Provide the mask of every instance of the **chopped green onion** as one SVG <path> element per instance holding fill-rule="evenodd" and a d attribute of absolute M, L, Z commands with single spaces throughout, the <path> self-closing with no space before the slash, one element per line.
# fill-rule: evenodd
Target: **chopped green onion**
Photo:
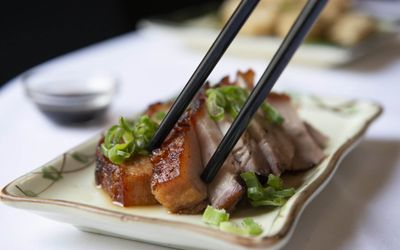
<path fill-rule="evenodd" d="M 206 93 L 207 99 L 206 104 L 208 112 L 211 118 L 216 121 L 223 119 L 225 110 L 226 102 L 226 100 L 223 94 L 217 89 L 210 89 L 206 91 Z"/>
<path fill-rule="evenodd" d="M 229 214 L 223 209 L 216 209 L 211 206 L 207 206 L 203 214 L 202 221 L 209 225 L 218 226 L 220 230 L 226 232 L 241 235 L 257 235 L 261 234 L 263 230 L 260 225 L 255 222 L 252 218 L 245 218 L 242 222 L 240 226 L 235 223 L 229 221 Z"/>
<path fill-rule="evenodd" d="M 268 176 L 268 180 L 265 187 L 262 186 L 257 177 L 254 173 L 250 172 L 246 172 L 241 174 L 241 178 L 245 181 L 247 188 L 247 197 L 249 198 L 250 202 L 253 207 L 266 206 L 282 206 L 286 203 L 287 199 L 295 194 L 295 188 L 284 188 L 282 179 L 279 177 L 271 174 Z"/>
<path fill-rule="evenodd" d="M 142 115 L 136 122 L 132 123 L 128 121 L 122 117 L 119 120 L 119 124 L 111 127 L 107 132 L 105 136 L 104 143 L 101 144 L 101 149 L 103 154 L 112 162 L 116 164 L 120 164 L 137 154 L 147 154 L 147 145 L 151 139 L 157 129 L 158 125 L 146 115 Z"/>
<path fill-rule="evenodd" d="M 247 235 L 248 233 L 248 232 L 245 228 L 241 227 L 235 223 L 233 222 L 222 222 L 221 224 L 220 222 L 219 229 L 222 231 L 234 234 L 243 235 Z"/>
<path fill-rule="evenodd" d="M 158 127 L 158 126 L 155 122 L 151 120 L 149 116 L 145 115 L 142 115 L 135 123 L 133 129 L 133 134 L 135 139 L 135 143 L 139 150 L 140 149 L 144 149 L 148 146 L 147 145 L 155 133 Z"/>
<path fill-rule="evenodd" d="M 206 102 L 207 109 L 210 116 L 213 120 L 218 121 L 223 120 L 225 113 L 228 113 L 231 117 L 235 118 L 239 113 L 249 95 L 249 91 L 247 89 L 237 86 L 229 85 L 208 89 L 206 92 L 207 99 Z M 284 119 L 278 112 L 278 111 L 268 104 L 263 102 L 261 108 L 265 114 L 267 121 L 274 123 L 279 125 L 283 123 Z"/>
<path fill-rule="evenodd" d="M 253 235 L 258 235 L 262 233 L 263 231 L 262 227 L 251 218 L 244 218 L 242 222 L 242 226 L 247 230 L 248 234 Z"/>
<path fill-rule="evenodd" d="M 228 213 L 223 209 L 216 209 L 211 206 L 207 206 L 207 207 L 204 212 L 203 215 L 202 219 L 205 223 L 218 226 L 221 222 L 225 222 L 229 220 L 229 213 Z"/>
<path fill-rule="evenodd" d="M 269 200 L 265 200 L 253 201 L 250 202 L 253 207 L 270 206 L 274 206 L 278 207 L 282 206 L 286 203 L 286 199 L 277 197 L 279 198 L 274 198 Z"/>
<path fill-rule="evenodd" d="M 244 89 L 237 86 L 224 86 L 219 88 L 221 92 L 225 97 L 227 101 L 226 109 L 230 115 L 234 118 L 238 115 L 248 96 L 248 92 Z"/>
<path fill-rule="evenodd" d="M 106 134 L 105 138 L 104 143 L 108 148 L 110 144 L 111 145 L 118 143 L 120 141 L 120 137 L 121 138 L 119 133 L 117 135 L 117 132 L 119 132 L 119 127 L 118 125 L 115 125 L 111 127 Z"/>
<path fill-rule="evenodd" d="M 277 176 L 270 174 L 268 177 L 267 185 L 275 189 L 279 190 L 283 189 L 283 182 L 281 178 Z"/>
<path fill-rule="evenodd" d="M 268 103 L 264 102 L 261 106 L 261 108 L 263 111 L 265 115 L 265 117 L 269 122 L 274 123 L 279 125 L 283 123 L 284 122 L 284 118 L 280 115 L 278 111 L 270 105 Z"/>
<path fill-rule="evenodd" d="M 159 111 L 155 113 L 151 118 L 158 124 L 160 124 L 165 117 L 167 113 L 168 112 L 163 111 Z"/>
<path fill-rule="evenodd" d="M 277 197 L 288 198 L 289 198 L 295 194 L 295 189 L 293 188 L 287 188 L 289 189 L 276 190 L 274 195 Z"/>
<path fill-rule="evenodd" d="M 241 177 L 245 182 L 247 187 L 250 188 L 254 187 L 259 188 L 263 187 L 262 186 L 254 172 L 245 172 L 240 175 Z"/>
<path fill-rule="evenodd" d="M 132 153 L 129 152 L 129 144 L 119 144 L 115 145 L 107 151 L 107 156 L 110 160 L 111 161 L 116 164 L 120 164 L 126 160 L 127 159 L 131 157 Z"/>
<path fill-rule="evenodd" d="M 244 104 L 249 94 L 247 90 L 237 86 L 230 85 L 226 86 L 223 86 L 219 88 L 229 102 L 234 102 Z"/>
<path fill-rule="evenodd" d="M 228 221 L 220 223 L 219 228 L 222 231 L 235 234 L 242 235 L 249 235 L 253 236 L 260 235 L 263 231 L 262 227 L 258 224 L 251 218 L 246 218 L 241 222 L 241 226 L 233 222 Z"/>
<path fill-rule="evenodd" d="M 252 200 L 260 200 L 265 199 L 265 190 L 262 189 L 264 188 L 258 187 L 249 187 L 247 190 L 247 196 Z"/>
<path fill-rule="evenodd" d="M 120 127 L 124 130 L 126 131 L 124 132 L 133 132 L 133 129 L 127 120 L 122 117 L 120 117 L 119 121 Z"/>

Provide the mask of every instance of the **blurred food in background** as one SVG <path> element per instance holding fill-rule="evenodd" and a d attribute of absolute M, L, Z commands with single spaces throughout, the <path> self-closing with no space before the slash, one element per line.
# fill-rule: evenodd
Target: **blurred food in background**
<path fill-rule="evenodd" d="M 345 65 L 380 49 L 390 49 L 388 45 L 397 37 L 397 19 L 388 19 L 380 18 L 377 8 L 365 8 L 366 1 L 338 0 L 330 0 L 307 38 L 293 58 L 292 63 L 304 64 L 313 66 L 326 67 Z M 228 50 L 226 54 L 246 58 L 268 59 L 273 56 L 305 4 L 307 0 L 261 0 Z M 155 17 L 141 22 L 141 27 L 151 29 L 155 32 L 161 32 L 164 36 L 169 34 L 172 38 L 181 40 L 184 46 L 202 53 L 206 52 L 241 0 L 225 0 L 216 5 L 211 5 L 207 8 L 198 7 L 160 17 Z"/>
<path fill-rule="evenodd" d="M 324 41 L 336 44 L 342 46 L 353 46 L 363 41 L 377 31 L 377 21 L 373 18 L 353 8 L 352 1 L 348 0 L 330 0 L 308 36 L 308 41 L 315 41 L 319 42 Z M 264 35 L 275 36 L 283 38 L 289 30 L 306 2 L 306 0 L 262 0 L 244 26 L 241 31 L 242 34 L 256 36 Z M 220 6 L 219 14 L 221 25 L 225 24 L 241 0 L 227 0 Z"/>

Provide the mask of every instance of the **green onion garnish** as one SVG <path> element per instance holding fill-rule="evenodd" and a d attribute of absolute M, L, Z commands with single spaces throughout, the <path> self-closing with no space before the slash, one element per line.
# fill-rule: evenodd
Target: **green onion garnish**
<path fill-rule="evenodd" d="M 283 123 L 284 121 L 284 119 L 275 108 L 268 104 L 269 103 L 264 102 L 261 106 L 261 108 L 263 111 L 267 120 L 268 121 L 279 125 Z"/>
<path fill-rule="evenodd" d="M 150 119 L 147 115 L 142 115 L 137 121 L 133 123 L 121 117 L 118 124 L 111 127 L 106 133 L 104 141 L 101 145 L 101 149 L 103 154 L 112 162 L 116 164 L 120 164 L 126 160 L 138 154 L 147 154 L 146 148 L 148 144 L 155 132 L 158 126 L 157 123 Z"/>
<path fill-rule="evenodd" d="M 246 218 L 242 220 L 242 225 L 250 235 L 258 235 L 262 233 L 263 231 L 262 227 L 251 218 Z"/>
<path fill-rule="evenodd" d="M 235 224 L 237 223 L 226 221 L 228 222 L 221 222 L 219 226 L 219 230 L 226 232 L 241 235 L 249 235 L 253 236 L 260 235 L 263 231 L 262 227 L 258 224 L 251 218 L 245 218 L 241 223 L 241 225 Z"/>
<path fill-rule="evenodd" d="M 217 89 L 210 89 L 206 91 L 207 100 L 206 103 L 207 109 L 209 114 L 212 119 L 218 121 L 222 119 L 223 119 L 225 110 L 226 102 L 225 96 Z"/>
<path fill-rule="evenodd" d="M 227 103 L 226 107 L 226 111 L 230 114 L 231 117 L 235 118 L 244 104 L 248 96 L 248 91 L 245 89 L 241 88 L 237 86 L 224 86 L 219 88 L 221 92 L 225 97 Z"/>
<path fill-rule="evenodd" d="M 253 207 L 266 206 L 282 206 L 286 203 L 287 199 L 295 194 L 295 189 L 291 188 L 284 188 L 282 179 L 280 177 L 270 174 L 267 181 L 266 186 L 262 186 L 257 177 L 254 173 L 250 172 L 246 172 L 241 174 L 241 178 L 245 181 L 247 188 L 247 195 Z"/>
<path fill-rule="evenodd" d="M 202 217 L 202 221 L 208 224 L 217 226 L 220 225 L 221 222 L 225 222 L 229 220 L 229 213 L 228 213 L 223 209 L 216 209 L 211 206 L 207 206 L 207 207 L 204 212 Z"/>
<path fill-rule="evenodd" d="M 153 121 L 154 121 L 158 124 L 160 124 L 165 117 L 167 113 L 168 112 L 163 111 L 159 111 L 155 113 L 152 117 Z"/>
<path fill-rule="evenodd" d="M 250 188 L 261 188 L 262 186 L 257 177 L 253 172 L 245 172 L 240 175 L 241 177 L 245 182 L 247 187 Z"/>
<path fill-rule="evenodd" d="M 246 235 L 247 234 L 247 230 L 245 228 L 241 227 L 235 223 L 233 222 L 223 222 L 219 225 L 219 229 L 222 231 L 234 234 L 242 235 Z"/>
<path fill-rule="evenodd" d="M 263 231 L 262 227 L 258 224 L 251 218 L 244 218 L 240 225 L 229 221 L 229 214 L 223 209 L 216 209 L 211 206 L 207 206 L 203 214 L 202 221 L 209 225 L 218 226 L 220 230 L 226 232 L 241 235 L 251 235 L 253 236 L 261 234 Z"/>
<path fill-rule="evenodd" d="M 267 185 L 277 190 L 282 190 L 284 188 L 282 179 L 280 177 L 270 174 L 268 177 Z"/>
<path fill-rule="evenodd" d="M 206 104 L 208 112 L 211 118 L 216 121 L 221 121 L 227 112 L 232 118 L 235 118 L 244 104 L 249 94 L 248 90 L 237 86 L 229 85 L 230 86 L 225 86 L 207 89 L 206 93 L 207 99 Z M 280 125 L 284 122 L 284 120 L 277 110 L 265 102 L 262 104 L 261 108 L 265 114 L 266 120 L 272 123 Z"/>

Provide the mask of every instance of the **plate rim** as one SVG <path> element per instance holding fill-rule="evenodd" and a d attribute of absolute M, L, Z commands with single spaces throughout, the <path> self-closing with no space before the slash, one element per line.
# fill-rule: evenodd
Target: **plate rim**
<path fill-rule="evenodd" d="M 236 244 L 245 247 L 257 248 L 258 247 L 272 247 L 291 235 L 295 228 L 298 220 L 306 207 L 318 194 L 318 189 L 322 189 L 330 180 L 338 166 L 341 160 L 362 137 L 374 121 L 383 113 L 384 109 L 378 102 L 367 102 L 376 108 L 375 112 L 369 116 L 357 133 L 352 136 L 335 151 L 328 164 L 324 173 L 320 176 L 310 185 L 300 192 L 299 196 L 287 214 L 288 219 L 283 224 L 282 228 L 273 235 L 256 238 L 252 238 L 228 233 L 209 227 L 204 227 L 180 221 L 170 221 L 163 219 L 130 214 L 117 211 L 114 211 L 92 205 L 88 205 L 77 202 L 71 201 L 14 195 L 6 190 L 13 184 L 29 175 L 31 171 L 15 179 L 2 188 L 0 194 L 0 200 L 9 206 L 13 203 L 34 203 L 43 205 L 58 206 L 81 210 L 88 212 L 93 212 L 102 216 L 106 216 L 123 221 L 129 221 L 153 224 L 173 226 L 180 230 L 185 229 L 224 241 L 230 244 Z M 65 152 L 73 151 L 77 148 L 97 138 L 101 132 L 70 149 Z M 56 159 L 60 156 L 56 156 Z"/>

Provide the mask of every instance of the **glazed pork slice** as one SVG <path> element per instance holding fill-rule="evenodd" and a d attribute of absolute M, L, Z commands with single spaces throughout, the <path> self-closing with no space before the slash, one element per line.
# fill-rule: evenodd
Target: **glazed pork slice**
<path fill-rule="evenodd" d="M 291 167 L 286 170 L 301 170 L 308 169 L 316 165 L 321 162 L 324 157 L 324 153 L 320 147 L 309 133 L 310 129 L 307 129 L 306 126 L 297 113 L 291 102 L 290 97 L 284 94 L 271 93 L 268 97 L 267 100 L 271 105 L 277 109 L 280 114 L 284 117 L 285 121 L 282 126 L 286 133 L 291 139 L 295 148 L 295 153 L 293 161 Z M 319 133 L 321 137 L 322 134 Z"/>
<path fill-rule="evenodd" d="M 212 206 L 216 208 L 232 211 L 238 202 L 243 196 L 244 192 L 244 188 L 238 181 L 240 169 L 238 164 L 232 154 L 230 154 L 219 171 L 216 177 L 208 186 L 208 190 L 209 200 Z M 210 119 L 206 109 L 204 96 L 200 96 L 196 102 L 195 128 L 199 139 L 199 143 L 201 150 L 202 161 L 204 166 L 207 164 L 222 139 L 223 136 L 216 123 Z"/>
<path fill-rule="evenodd" d="M 152 192 L 157 200 L 172 213 L 176 213 L 193 214 L 201 212 L 207 204 L 207 188 L 200 178 L 203 167 L 200 156 L 200 151 L 197 136 L 194 130 L 194 126 L 191 111 L 187 111 L 184 118 L 179 121 L 169 135 L 160 148 L 153 151 L 151 159 L 154 166 L 154 170 L 151 180 L 151 186 Z"/>
<path fill-rule="evenodd" d="M 138 156 L 131 160 L 120 165 L 114 164 L 103 155 L 99 146 L 96 152 L 96 159 L 95 178 L 96 184 L 102 187 L 104 191 L 108 194 L 115 203 L 125 206 L 144 205 L 151 205 L 158 203 L 151 192 L 150 185 L 150 181 L 153 170 L 153 167 L 148 156 Z"/>

